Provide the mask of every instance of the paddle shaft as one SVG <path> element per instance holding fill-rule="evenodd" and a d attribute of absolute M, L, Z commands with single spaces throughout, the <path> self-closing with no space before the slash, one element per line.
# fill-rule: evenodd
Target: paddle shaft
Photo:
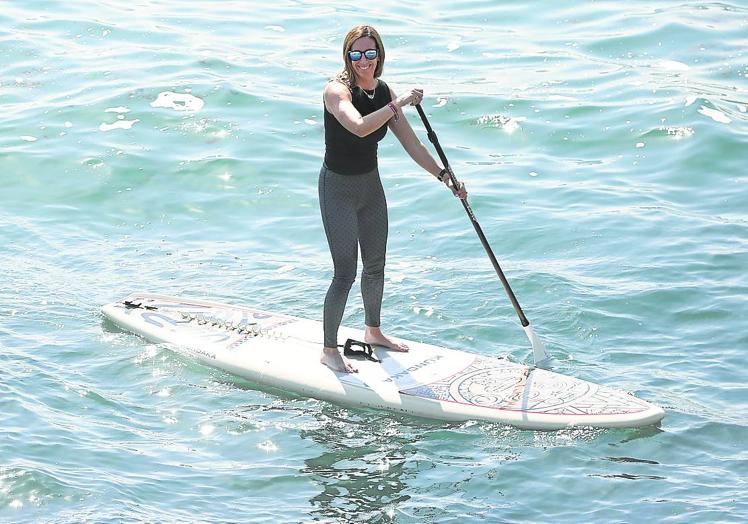
<path fill-rule="evenodd" d="M 496 272 L 524 328 L 530 324 L 524 313 L 499 264 L 467 199 L 467 198 L 461 200 L 463 206 L 470 219 L 473 226 L 484 248 L 487 253 Z M 426 128 L 428 138 L 434 146 L 455 188 L 460 186 L 454 174 L 443 150 L 439 143 L 438 138 L 431 126 L 420 104 L 415 106 Z"/>

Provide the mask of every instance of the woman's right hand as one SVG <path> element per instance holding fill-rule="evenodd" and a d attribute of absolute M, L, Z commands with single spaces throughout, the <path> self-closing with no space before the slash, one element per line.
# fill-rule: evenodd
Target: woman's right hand
<path fill-rule="evenodd" d="M 399 107 L 403 107 L 407 105 L 415 105 L 419 104 L 423 99 L 424 93 L 423 89 L 419 88 L 412 88 L 408 93 L 402 95 L 397 98 L 396 102 Z"/>

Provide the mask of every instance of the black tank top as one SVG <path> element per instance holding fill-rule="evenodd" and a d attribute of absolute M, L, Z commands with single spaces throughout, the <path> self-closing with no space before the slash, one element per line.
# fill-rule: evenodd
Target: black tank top
<path fill-rule="evenodd" d="M 325 140 L 325 156 L 324 161 L 327 168 L 337 173 L 347 175 L 356 175 L 370 172 L 377 167 L 377 155 L 378 143 L 387 134 L 387 123 L 365 137 L 359 137 L 344 128 L 336 118 L 324 107 Z M 373 99 L 369 98 L 365 91 L 357 86 L 352 88 L 352 103 L 363 117 L 387 105 L 391 100 L 391 94 L 386 82 L 378 80 Z"/>

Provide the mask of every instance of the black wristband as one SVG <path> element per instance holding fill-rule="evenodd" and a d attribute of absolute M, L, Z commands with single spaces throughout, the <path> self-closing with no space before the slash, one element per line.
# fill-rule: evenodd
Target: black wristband
<path fill-rule="evenodd" d="M 440 182 L 444 182 L 444 178 L 447 173 L 448 173 L 446 168 L 444 169 L 442 169 L 437 176 L 437 178 Z"/>

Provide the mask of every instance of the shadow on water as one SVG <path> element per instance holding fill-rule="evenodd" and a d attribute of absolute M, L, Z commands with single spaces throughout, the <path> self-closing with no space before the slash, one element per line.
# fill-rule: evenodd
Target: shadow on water
<path fill-rule="evenodd" d="M 647 439 L 655 437 L 665 432 L 661 428 L 661 422 L 660 424 L 629 430 L 628 429 L 625 438 L 621 440 L 621 444 L 625 444 L 639 439 Z"/>
<path fill-rule="evenodd" d="M 116 324 L 112 321 L 106 317 L 102 315 L 101 322 L 102 331 L 108 333 L 121 333 L 130 334 L 132 333 L 121 328 Z"/>

